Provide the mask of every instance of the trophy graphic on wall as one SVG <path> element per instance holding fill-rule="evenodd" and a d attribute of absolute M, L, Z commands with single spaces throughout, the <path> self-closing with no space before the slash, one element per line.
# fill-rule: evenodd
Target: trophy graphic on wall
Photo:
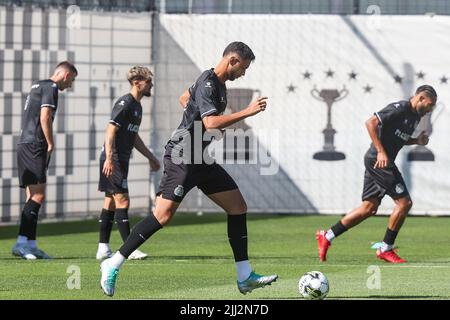
<path fill-rule="evenodd" d="M 407 159 L 409 161 L 434 161 L 435 157 L 433 153 L 430 149 L 425 146 L 417 145 L 412 150 L 408 152 Z M 428 136 L 431 136 L 433 129 L 433 123 L 440 115 L 444 108 L 444 104 L 440 103 L 435 107 L 438 108 L 439 106 L 440 111 L 436 115 L 433 122 L 431 116 L 437 112 L 434 110 L 430 113 L 423 116 L 416 129 L 416 132 L 421 132 L 425 131 Z"/>
<path fill-rule="evenodd" d="M 345 154 L 341 152 L 335 150 L 334 141 L 334 136 L 337 131 L 332 127 L 331 118 L 331 109 L 334 102 L 339 101 L 345 98 L 348 94 L 348 90 L 344 87 L 343 89 L 339 91 L 335 89 L 323 89 L 319 91 L 315 88 L 311 91 L 312 96 L 316 99 L 325 102 L 327 106 L 327 124 L 324 130 L 322 131 L 324 135 L 324 143 L 323 150 L 315 153 L 312 157 L 317 160 L 332 161 L 342 160 L 345 159 Z"/>

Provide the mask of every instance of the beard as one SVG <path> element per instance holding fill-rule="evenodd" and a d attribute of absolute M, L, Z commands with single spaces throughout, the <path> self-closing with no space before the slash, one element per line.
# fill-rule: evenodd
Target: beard
<path fill-rule="evenodd" d="M 426 112 L 422 106 L 420 106 L 417 108 L 417 112 L 420 117 L 423 117 L 426 113 Z"/>
<path fill-rule="evenodd" d="M 231 71 L 229 75 L 229 76 L 228 80 L 233 81 L 239 77 L 240 76 L 237 76 L 236 72 L 232 71 Z"/>

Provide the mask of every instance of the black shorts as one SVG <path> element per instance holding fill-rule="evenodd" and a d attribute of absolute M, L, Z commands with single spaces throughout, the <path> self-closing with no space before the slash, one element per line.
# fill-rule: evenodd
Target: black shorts
<path fill-rule="evenodd" d="M 34 185 L 39 184 L 46 183 L 47 163 L 47 146 L 45 145 L 29 143 L 24 144 L 17 144 L 17 160 L 19 183 L 20 187 L 23 188 L 27 187 L 29 185 Z"/>
<path fill-rule="evenodd" d="M 197 186 L 204 194 L 208 195 L 216 193 L 238 189 L 238 187 L 232 177 L 219 165 L 215 163 L 211 164 L 176 164 L 172 162 L 169 150 L 164 156 L 164 169 L 157 196 L 160 195 L 165 199 L 171 200 L 177 202 L 181 202 L 185 196 L 193 187 Z"/>
<path fill-rule="evenodd" d="M 376 161 L 376 158 L 365 156 L 364 160 L 365 166 L 364 184 L 362 198 L 363 201 L 375 196 L 381 201 L 385 194 L 389 195 L 394 200 L 405 197 L 409 197 L 409 193 L 405 183 L 401 174 L 397 167 L 394 163 L 388 165 L 388 167 L 382 169 L 378 168 L 374 169 L 373 167 Z"/>
<path fill-rule="evenodd" d="M 127 179 L 129 166 L 129 162 L 121 161 L 113 158 L 113 174 L 108 178 L 104 175 L 103 171 L 104 159 L 100 159 L 100 165 L 99 169 L 100 171 L 98 189 L 99 191 L 104 192 L 108 194 L 123 193 L 128 193 L 128 183 Z"/>

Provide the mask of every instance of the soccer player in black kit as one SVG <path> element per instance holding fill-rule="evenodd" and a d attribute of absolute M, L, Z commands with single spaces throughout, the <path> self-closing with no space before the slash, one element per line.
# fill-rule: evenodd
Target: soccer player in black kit
<path fill-rule="evenodd" d="M 210 141 L 195 142 L 194 136 L 199 135 L 203 138 L 203 133 L 208 130 L 217 131 L 246 118 L 257 114 L 266 108 L 266 97 L 259 98 L 241 111 L 231 114 L 223 115 L 227 102 L 225 81 L 234 80 L 244 75 L 247 69 L 255 58 L 251 49 L 245 44 L 241 42 L 233 42 L 226 47 L 221 60 L 216 68 L 204 71 L 191 88 L 182 97 L 189 97 L 180 126 L 175 131 L 166 146 L 166 151 L 164 157 L 164 172 L 157 195 L 155 211 L 146 218 L 140 221 L 133 229 L 127 240 L 119 250 L 109 259 L 104 260 L 101 266 L 101 287 L 106 295 L 113 296 L 115 289 L 116 279 L 120 268 L 128 256 L 155 233 L 170 221 L 184 197 L 195 185 L 227 213 L 228 229 L 228 238 L 233 252 L 237 270 L 237 283 L 239 291 L 244 294 L 253 290 L 270 284 L 277 279 L 277 275 L 266 276 L 258 275 L 253 271 L 248 259 L 246 215 L 247 207 L 242 195 L 233 179 L 217 162 L 208 164 L 202 156 L 205 149 Z"/>
<path fill-rule="evenodd" d="M 127 178 L 131 153 L 134 147 L 148 159 L 152 171 L 160 170 L 160 163 L 143 142 L 138 133 L 142 118 L 142 107 L 140 102 L 142 98 L 151 96 L 152 80 L 153 75 L 148 68 L 141 66 L 134 66 L 129 70 L 127 78 L 131 86 L 131 91 L 117 100 L 115 104 L 107 127 L 105 140 L 100 157 L 100 168 L 99 191 L 105 192 L 104 204 L 100 217 L 100 223 L 99 244 L 96 256 L 98 260 L 109 258 L 112 254 L 109 243 L 114 217 L 123 241 L 127 239 L 130 233 L 130 227 L 128 219 L 129 199 L 128 185 Z M 148 255 L 136 249 L 127 259 L 144 259 Z"/>
<path fill-rule="evenodd" d="M 405 145 L 426 145 L 429 140 L 424 131 L 416 138 L 411 137 L 420 120 L 426 113 L 431 112 L 436 103 L 437 97 L 436 91 L 430 85 L 424 85 L 417 88 L 415 95 L 408 101 L 400 101 L 390 104 L 367 120 L 365 124 L 369 133 L 372 143 L 364 158 L 365 170 L 362 203 L 359 207 L 350 212 L 327 231 L 321 230 L 317 231 L 316 235 L 320 260 L 325 262 L 327 252 L 332 240 L 344 232 L 360 223 L 370 216 L 375 215 L 383 197 L 387 194 L 395 201 L 395 207 L 390 217 L 382 245 L 375 254 L 378 258 L 391 263 L 403 263 L 407 261 L 398 256 L 394 250 L 394 243 L 400 229 L 412 205 L 412 201 L 401 174 L 394 162 L 399 150 Z"/>
<path fill-rule="evenodd" d="M 54 146 L 52 125 L 56 114 L 58 103 L 58 90 L 62 91 L 71 87 L 78 73 L 73 64 L 65 60 L 57 65 L 50 79 L 37 81 L 33 85 L 25 103 L 20 140 L 17 147 L 17 152 L 19 184 L 21 188 L 25 188 L 26 194 L 26 202 L 22 211 L 17 241 L 12 250 L 12 254 L 29 260 L 52 258 L 42 250 L 37 247 L 36 235 L 39 210 L 45 198 L 46 180 L 47 169 Z"/>

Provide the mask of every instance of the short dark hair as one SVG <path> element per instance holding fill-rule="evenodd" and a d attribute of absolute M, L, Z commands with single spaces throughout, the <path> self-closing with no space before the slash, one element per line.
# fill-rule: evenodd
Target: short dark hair
<path fill-rule="evenodd" d="M 421 85 L 423 86 L 419 86 L 416 90 L 416 95 L 422 92 L 423 92 L 430 98 L 434 100 L 438 99 L 437 98 L 437 94 L 435 90 L 432 86 L 428 85 Z"/>
<path fill-rule="evenodd" d="M 255 56 L 253 52 L 249 46 L 242 42 L 240 42 L 236 41 L 229 44 L 225 49 L 223 53 L 223 57 L 230 53 L 235 53 L 239 54 L 240 57 L 246 60 L 250 60 L 251 61 L 255 60 Z"/>
<path fill-rule="evenodd" d="M 58 64 L 55 69 L 62 68 L 69 71 L 74 74 L 78 75 L 78 72 L 73 63 L 72 63 L 68 61 L 63 61 Z"/>

